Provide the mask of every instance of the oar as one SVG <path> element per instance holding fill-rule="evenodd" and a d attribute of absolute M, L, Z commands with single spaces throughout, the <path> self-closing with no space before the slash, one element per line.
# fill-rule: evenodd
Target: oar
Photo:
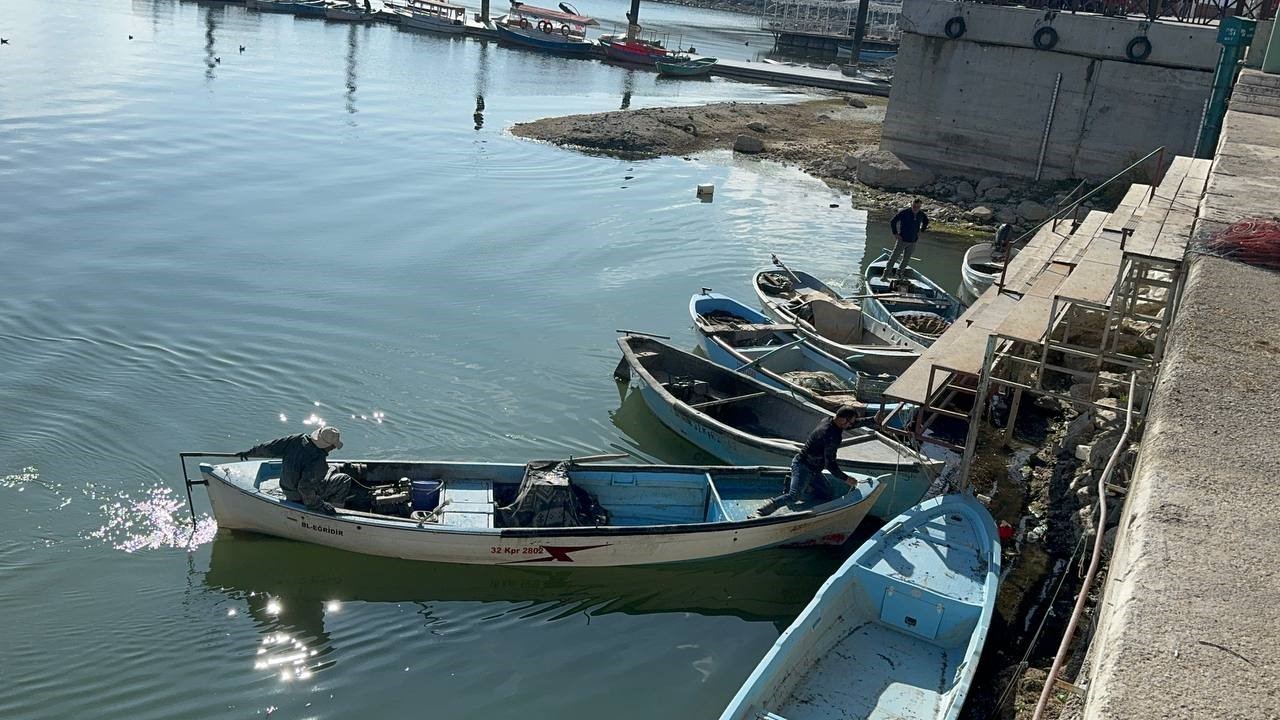
<path fill-rule="evenodd" d="M 568 459 L 570 464 L 579 463 L 605 462 L 630 457 L 631 453 L 623 453 L 601 454 L 577 457 L 570 455 Z"/>
<path fill-rule="evenodd" d="M 783 269 L 791 278 L 797 287 L 805 284 L 778 258 L 777 254 L 771 254 L 771 259 L 774 265 Z"/>
<path fill-rule="evenodd" d="M 616 329 L 616 332 L 631 335 L 635 335 L 664 340 L 672 339 L 668 336 L 626 329 Z"/>
<path fill-rule="evenodd" d="M 759 363 L 773 354 L 781 350 L 789 348 L 804 342 L 803 338 L 781 345 L 736 369 L 737 372 L 740 372 Z"/>

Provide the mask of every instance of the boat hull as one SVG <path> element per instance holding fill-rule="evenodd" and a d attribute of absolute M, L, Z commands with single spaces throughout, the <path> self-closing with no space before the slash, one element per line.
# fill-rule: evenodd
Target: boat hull
<path fill-rule="evenodd" d="M 253 490 L 252 480 L 262 462 L 248 462 L 201 466 L 214 516 L 221 529 L 249 531 L 370 555 L 412 560 L 468 564 L 601 567 L 679 562 L 720 557 L 777 545 L 843 543 L 862 520 L 882 492 L 881 484 L 868 485 L 859 493 L 815 507 L 809 512 L 755 519 L 654 525 L 559 528 L 501 528 L 453 527 L 396 518 L 344 512 L 332 516 L 309 511 L 303 506 Z M 744 473 L 744 468 L 681 468 L 677 466 L 623 466 L 593 465 L 584 472 L 617 474 L 616 482 L 625 485 L 656 474 L 710 471 L 727 476 Z M 421 463 L 435 474 L 479 474 L 519 482 L 524 465 L 477 463 Z M 775 468 L 771 476 L 780 489 L 785 474 Z"/>
<path fill-rule="evenodd" d="M 871 719 L 955 720 L 961 711 L 989 629 L 997 593 L 1001 560 L 995 525 L 986 509 L 970 495 L 951 495 L 930 500 L 893 519 L 862 546 L 824 583 L 808 606 L 774 644 L 721 715 L 721 720 L 753 720 L 760 717 L 854 717 Z"/>
<path fill-rule="evenodd" d="M 668 62 L 660 61 L 655 63 L 660 75 L 675 77 L 703 77 L 708 75 L 717 62 L 716 58 L 705 58 L 697 60 L 684 62 Z"/>
<path fill-rule="evenodd" d="M 905 278 L 912 284 L 910 294 L 899 298 L 879 299 L 876 295 L 894 293 L 894 287 L 882 277 L 890 255 L 887 251 L 867 265 L 864 277 L 865 300 L 864 307 L 867 314 L 884 323 L 892 329 L 924 347 L 930 346 L 940 335 L 929 335 L 909 328 L 897 317 L 897 313 L 912 312 L 936 315 L 948 324 L 956 319 L 962 309 L 961 303 L 935 282 L 914 268 L 908 267 Z"/>
<path fill-rule="evenodd" d="M 401 16 L 399 24 L 404 28 L 448 34 L 460 34 L 466 32 L 466 25 L 462 22 L 455 22 L 445 19 L 419 14 L 406 14 Z"/>
<path fill-rule="evenodd" d="M 970 247 L 965 253 L 962 265 L 962 282 L 964 290 L 973 297 L 978 297 L 997 280 L 998 275 L 982 267 L 991 265 L 992 248 L 991 243 L 979 243 Z"/>
<path fill-rule="evenodd" d="M 585 40 L 556 39 L 565 37 L 557 32 L 545 33 L 534 27 L 529 29 L 513 28 L 499 23 L 496 27 L 499 40 L 548 52 L 578 56 L 587 56 L 591 54 L 596 46 L 592 43 Z"/>
<path fill-rule="evenodd" d="M 761 276 L 770 271 L 758 271 L 752 281 L 764 312 L 778 321 L 796 325 L 798 334 L 816 347 L 841 359 L 857 356 L 859 366 L 869 372 L 900 375 L 918 359 L 923 346 L 889 326 L 884 322 L 864 313 L 862 321 L 867 333 L 879 340 L 882 344 L 844 344 L 832 341 L 817 331 L 813 324 L 799 317 L 783 303 L 768 295 L 761 286 Z M 835 298 L 841 297 L 834 290 L 807 273 L 797 271 L 793 274 L 804 283 L 803 287 L 827 294 Z"/>
<path fill-rule="evenodd" d="M 645 368 L 631 343 L 638 342 L 662 344 L 640 338 L 624 336 L 618 340 L 630 372 L 630 384 L 638 392 L 653 415 L 669 429 L 720 460 L 739 466 L 763 465 L 788 467 L 802 445 L 801 440 L 824 418 L 831 416 L 828 412 L 757 381 L 686 353 L 690 361 L 710 366 L 705 377 L 712 377 L 714 373 L 730 373 L 740 379 L 745 389 L 767 394 L 791 406 L 795 427 L 791 428 L 793 439 L 763 436 L 713 418 L 675 397 Z M 892 518 L 921 500 L 930 485 L 930 477 L 924 466 L 937 469 L 938 463 L 876 433 L 867 433 L 859 446 L 845 444 L 838 453 L 841 470 L 862 481 L 880 477 L 886 487 L 869 514 L 880 519 Z"/>
<path fill-rule="evenodd" d="M 701 348 L 708 359 L 725 368 L 739 372 L 778 389 L 794 393 L 815 404 L 835 412 L 848 395 L 825 396 L 818 394 L 774 371 L 768 357 L 758 357 L 764 353 L 773 352 L 784 354 L 789 367 L 805 371 L 828 373 L 852 388 L 858 387 L 860 370 L 838 358 L 815 347 L 793 332 L 779 330 L 769 342 L 754 348 L 755 357 L 749 356 L 722 336 L 708 332 L 708 323 L 702 318 L 703 314 L 717 310 L 729 312 L 751 323 L 771 324 L 769 317 L 726 296 L 713 293 L 693 295 L 690 301 L 690 312 Z M 857 399 L 864 404 L 868 414 L 894 413 L 893 427 L 905 427 L 913 415 L 912 410 L 898 410 L 899 403 L 888 404 L 861 397 Z M 882 384 L 886 385 L 897 376 L 884 376 Z M 800 343 L 788 348 L 781 347 L 798 341 Z"/>
<path fill-rule="evenodd" d="M 609 40 L 601 38 L 600 44 L 604 50 L 606 57 L 615 61 L 652 67 L 658 62 L 666 58 L 669 54 L 665 49 L 657 48 L 641 43 L 627 43 L 621 40 Z"/>

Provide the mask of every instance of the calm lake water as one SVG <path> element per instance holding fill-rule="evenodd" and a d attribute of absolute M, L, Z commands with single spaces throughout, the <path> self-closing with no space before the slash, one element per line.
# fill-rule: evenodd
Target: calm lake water
<path fill-rule="evenodd" d="M 348 457 L 523 460 L 625 447 L 670 459 L 706 459 L 662 428 L 612 381 L 618 327 L 656 331 L 692 348 L 686 299 L 701 286 L 749 298 L 749 274 L 775 253 L 828 279 L 849 278 L 867 253 L 867 217 L 843 196 L 794 170 L 719 153 L 637 162 L 587 156 L 506 135 L 510 124 L 554 114 L 721 100 L 786 101 L 801 95 L 757 84 L 659 81 L 653 74 L 376 26 L 353 27 L 189 2 L 63 0 L 7 4 L 0 22 L 0 182 L 0 630 L 0 718 L 430 717 L 443 718 L 704 718 L 716 716 L 761 656 L 850 549 L 764 552 L 720 562 L 661 568 L 543 571 L 436 566 L 366 558 L 269 538 L 206 532 L 189 551 L 178 451 L 232 451 L 324 421 L 342 428 Z M 729 50 L 751 18 L 654 4 L 653 25 L 688 25 L 684 43 Z M 924 245 L 930 268 L 954 286 L 960 245 Z M 623 17 L 622 1 L 581 7 L 601 17 Z M 693 188 L 711 181 L 716 201 L 699 203 Z M 883 245 L 884 228 L 872 225 L 870 246 Z"/>

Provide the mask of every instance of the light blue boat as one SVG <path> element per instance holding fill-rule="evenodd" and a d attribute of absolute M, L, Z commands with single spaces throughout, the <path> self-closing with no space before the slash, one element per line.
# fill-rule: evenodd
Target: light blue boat
<path fill-rule="evenodd" d="M 960 494 L 930 499 L 895 518 L 857 550 L 821 588 L 805 610 L 779 638 L 729 704 L 720 720 L 811 720 L 845 718 L 876 720 L 955 720 L 962 709 L 991 621 L 1000 573 L 1000 547 L 990 513 L 972 495 Z"/>
<path fill-rule="evenodd" d="M 810 344 L 797 334 L 795 326 L 777 323 L 761 312 L 725 295 L 704 290 L 690 298 L 689 312 L 698 334 L 700 346 L 709 359 L 721 366 L 747 375 L 776 388 L 789 392 L 833 412 L 845 403 L 860 402 L 866 405 L 868 415 L 889 414 L 898 408 L 899 403 L 883 403 L 882 390 L 897 379 L 895 375 L 862 371 L 856 362 L 847 362 Z M 908 409 L 894 414 L 894 427 L 904 427 L 915 411 Z M 820 381 L 828 388 L 823 391 L 800 383 L 802 377 Z"/>
<path fill-rule="evenodd" d="M 910 266 L 900 279 L 887 280 L 883 277 L 889 256 L 887 250 L 867 266 L 864 275 L 865 300 L 862 307 L 866 315 L 885 324 L 925 347 L 930 346 L 960 314 L 963 307 L 962 303 L 929 278 Z"/>
<path fill-rule="evenodd" d="M 655 416 L 671 430 L 720 460 L 739 466 L 788 466 L 814 428 L 833 413 L 757 380 L 651 338 L 626 335 L 617 340 L 624 356 L 614 376 L 630 381 Z M 869 513 L 883 521 L 920 502 L 941 464 L 869 428 L 859 427 L 848 430 L 836 455 L 843 472 L 861 481 L 881 478 L 886 487 Z"/>

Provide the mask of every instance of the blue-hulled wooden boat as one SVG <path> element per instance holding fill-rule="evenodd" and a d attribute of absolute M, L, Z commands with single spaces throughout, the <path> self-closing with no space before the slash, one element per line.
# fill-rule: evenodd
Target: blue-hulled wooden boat
<path fill-rule="evenodd" d="M 861 303 L 844 297 L 819 279 L 802 271 L 760 270 L 753 277 L 753 286 L 766 313 L 783 322 L 795 325 L 799 334 L 815 346 L 839 358 L 849 358 L 867 371 L 899 375 L 917 359 L 924 346 L 911 337 L 868 314 Z"/>
<path fill-rule="evenodd" d="M 671 430 L 717 458 L 736 465 L 788 466 L 813 429 L 832 413 L 805 400 L 703 358 L 647 337 L 626 335 L 617 340 L 624 356 L 615 375 L 630 382 L 653 414 Z M 891 518 L 920 501 L 941 464 L 867 427 L 849 429 L 837 454 L 843 471 L 859 480 L 885 476 L 886 489 L 870 513 L 881 519 Z"/>
<path fill-rule="evenodd" d="M 770 546 L 844 542 L 882 494 L 885 484 L 869 476 L 841 497 L 794 512 L 753 519 L 750 514 L 783 490 L 788 470 L 781 468 L 612 464 L 569 461 L 521 464 L 396 461 L 355 461 L 331 464 L 373 490 L 373 509 L 337 508 L 335 515 L 321 514 L 285 498 L 279 487 L 281 462 L 253 460 L 199 464 L 219 528 L 261 533 L 371 555 L 426 561 L 487 565 L 530 564 L 537 566 L 622 566 L 709 559 Z"/>
<path fill-rule="evenodd" d="M 880 392 L 897 378 L 893 375 L 863 372 L 857 362 L 849 363 L 814 346 L 797 335 L 795 326 L 777 323 L 759 311 L 722 294 L 706 291 L 693 295 L 690 300 L 689 312 L 697 332 L 700 346 L 708 358 L 723 367 L 743 373 L 772 386 L 795 394 L 828 410 L 834 411 L 844 404 L 861 403 L 866 405 L 868 414 L 889 413 L 897 408 L 897 403 L 885 404 Z M 895 415 L 894 423 L 908 422 L 912 412 L 904 409 Z M 802 378 L 821 381 L 827 389 L 821 390 L 801 383 Z"/>
<path fill-rule="evenodd" d="M 858 549 L 821 588 L 806 609 L 779 638 L 730 703 L 720 720 L 808 720 L 835 718 L 878 720 L 954 720 L 960 714 L 986 638 L 996 598 L 1001 561 L 995 525 L 988 511 L 969 494 L 933 498 L 895 518 Z"/>
<path fill-rule="evenodd" d="M 868 296 L 864 302 L 863 312 L 926 347 L 932 344 L 959 315 L 963 307 L 960 301 L 922 273 L 910 266 L 901 278 L 887 279 L 883 277 L 890 253 L 886 251 L 868 265 L 864 274 L 864 288 Z"/>

